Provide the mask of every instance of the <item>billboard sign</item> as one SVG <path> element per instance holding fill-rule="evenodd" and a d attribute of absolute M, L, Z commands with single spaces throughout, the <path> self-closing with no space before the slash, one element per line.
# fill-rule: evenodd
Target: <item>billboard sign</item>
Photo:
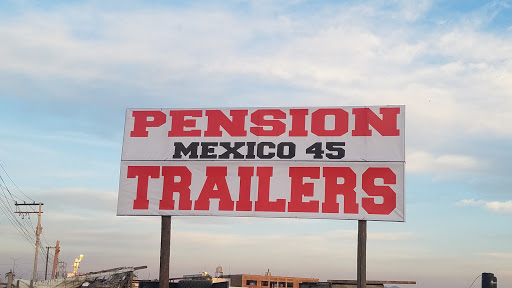
<path fill-rule="evenodd" d="M 404 221 L 404 141 L 404 106 L 345 106 L 341 107 L 185 109 L 127 109 L 126 114 L 117 215 L 193 215 L 355 219 L 391 221 Z"/>

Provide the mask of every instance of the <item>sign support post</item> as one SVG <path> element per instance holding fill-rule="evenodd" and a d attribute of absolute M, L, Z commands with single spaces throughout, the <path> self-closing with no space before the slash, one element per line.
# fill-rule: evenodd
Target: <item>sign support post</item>
<path fill-rule="evenodd" d="M 169 288 L 169 282 L 170 252 L 170 247 L 171 225 L 171 216 L 161 216 L 161 239 L 160 260 L 159 283 L 159 288 Z"/>
<path fill-rule="evenodd" d="M 367 232 L 367 220 L 358 220 L 358 231 L 357 266 L 357 288 L 366 288 L 366 254 Z"/>

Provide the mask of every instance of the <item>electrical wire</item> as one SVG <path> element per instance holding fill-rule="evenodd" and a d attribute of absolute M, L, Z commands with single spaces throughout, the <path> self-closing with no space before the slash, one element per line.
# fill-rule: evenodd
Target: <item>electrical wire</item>
<path fill-rule="evenodd" d="M 8 220 L 21 235 L 29 242 L 31 247 L 35 248 L 37 228 L 31 219 L 29 213 L 21 213 L 21 220 L 14 214 L 21 212 L 12 208 L 11 203 L 17 208 L 15 204 L 19 201 L 26 203 L 26 199 L 27 199 L 34 203 L 36 202 L 22 191 L 9 175 L 4 167 L 0 163 L 0 167 L 10 181 L 25 198 L 23 199 L 11 191 L 4 178 L 0 175 L 0 189 L 2 193 L 0 195 L 0 209 L 6 216 Z M 40 231 L 38 256 L 43 264 L 46 260 L 46 258 L 55 257 L 54 253 L 50 252 L 46 247 L 52 247 L 49 243 L 43 231 Z M 25 208 L 32 210 L 32 212 L 37 212 L 35 207 L 29 205 Z"/>
<path fill-rule="evenodd" d="M 26 225 L 20 222 L 18 218 L 13 214 L 15 213 L 8 203 L 8 202 L 4 201 L 0 196 L 0 208 L 4 213 L 7 217 L 10 222 L 24 235 L 32 240 L 33 240 Z M 5 194 L 4 189 L 2 189 L 3 194 L 7 201 L 9 201 L 8 200 Z"/>
<path fill-rule="evenodd" d="M 28 240 L 33 243 L 34 238 L 31 237 L 33 237 L 29 232 L 26 226 L 27 225 L 22 224 L 14 214 L 14 212 L 12 209 L 4 199 L 0 197 L 0 210 L 2 210 L 11 224 Z M 8 200 L 7 195 L 6 197 L 4 189 L 2 187 L 2 193 L 6 199 L 7 200 Z"/>
<path fill-rule="evenodd" d="M 29 242 L 31 247 L 35 248 L 37 228 L 31 220 L 29 214 L 20 213 L 17 209 L 13 209 L 11 205 L 13 205 L 17 208 L 15 204 L 19 201 L 27 202 L 13 193 L 5 181 L 4 177 L 0 174 L 0 211 L 3 212 L 8 220 L 21 235 L 24 238 Z M 43 231 L 40 230 L 38 258 L 41 258 L 43 264 L 46 260 L 46 257 L 50 258 L 50 255 L 54 257 L 54 254 L 49 252 L 45 247 L 51 247 Z M 4 167 L 0 163 L 0 167 L 10 181 L 25 198 L 35 203 L 35 201 L 24 193 L 20 189 L 9 175 Z M 32 209 L 32 212 L 36 212 L 35 208 L 29 205 L 25 208 Z M 17 213 L 21 214 L 21 220 L 15 215 Z"/>
<path fill-rule="evenodd" d="M 481 277 L 481 274 L 479 275 L 475 278 L 473 282 L 469 287 L 470 288 L 472 287 L 476 280 L 480 277 Z"/>
<path fill-rule="evenodd" d="M 19 191 L 22 194 L 27 198 L 33 202 L 35 202 L 34 200 L 22 192 L 22 191 L 15 183 L 11 178 L 1 163 L 0 161 L 0 166 L 9 179 L 13 184 Z"/>

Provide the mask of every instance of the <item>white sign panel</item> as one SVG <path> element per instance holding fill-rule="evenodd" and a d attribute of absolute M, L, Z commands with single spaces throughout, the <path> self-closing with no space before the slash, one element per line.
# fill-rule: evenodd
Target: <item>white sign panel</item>
<path fill-rule="evenodd" d="M 358 219 L 398 221 L 403 220 L 404 200 L 403 193 L 404 173 L 402 164 L 390 162 L 374 163 L 357 162 L 347 166 L 337 163 L 327 163 L 320 165 L 310 162 L 277 162 L 271 165 L 253 161 L 231 163 L 178 161 L 171 164 L 165 161 L 151 161 L 143 163 L 128 161 L 123 161 L 120 174 L 127 175 L 121 183 L 118 206 L 118 215 L 205 215 L 310 218 Z"/>
<path fill-rule="evenodd" d="M 198 109 L 128 109 L 126 113 L 118 206 L 118 215 L 198 215 L 353 219 L 404 221 L 404 106 L 349 107 Z"/>

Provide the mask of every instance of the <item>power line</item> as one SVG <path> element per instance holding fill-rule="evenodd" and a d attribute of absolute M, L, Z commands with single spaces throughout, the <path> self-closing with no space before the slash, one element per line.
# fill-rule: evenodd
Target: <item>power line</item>
<path fill-rule="evenodd" d="M 30 214 L 37 213 L 34 207 L 35 201 L 23 192 L 8 174 L 4 166 L 0 164 L 0 211 L 3 212 L 8 220 L 21 235 L 24 238 L 29 242 L 31 247 L 36 248 L 38 251 L 35 262 L 40 258 L 44 262 L 50 255 L 54 257 L 54 253 L 50 253 L 43 247 L 50 246 L 46 237 L 41 228 L 39 230 L 30 219 Z M 15 194 L 6 182 L 6 178 L 10 180 L 10 184 L 14 185 L 19 193 L 25 197 L 25 199 Z M 19 205 L 23 205 L 26 209 L 23 211 L 17 210 Z M 2 177 L 1 172 L 2 170 L 8 178 Z M 15 216 L 15 214 L 21 214 L 21 219 Z M 27 199 L 34 204 L 27 204 Z M 39 245 L 34 242 L 40 242 L 38 249 L 35 247 Z M 36 234 L 39 235 L 38 240 L 36 241 Z"/>
<path fill-rule="evenodd" d="M 4 185 L 5 186 L 5 190 L 8 192 L 11 197 L 11 199 L 15 200 L 14 199 L 14 198 L 7 185 L 4 180 L 2 176 L 0 174 L 0 179 Z M 7 195 L 6 197 L 5 193 L 4 191 L 4 195 L 7 200 Z"/>
<path fill-rule="evenodd" d="M 469 287 L 470 288 L 472 287 L 476 280 L 480 277 L 481 277 L 481 274 L 479 275 L 475 278 L 473 282 Z"/>
<path fill-rule="evenodd" d="M 14 216 L 14 212 L 7 202 L 6 203 L 0 196 L 0 210 L 2 210 L 7 217 L 7 218 L 20 234 L 30 242 L 32 242 L 33 239 L 26 226 L 19 221 L 17 217 Z M 5 197 L 5 193 L 2 189 L 2 191 L 4 195 Z"/>
<path fill-rule="evenodd" d="M 14 212 L 7 203 L 0 199 L 0 208 L 6 215 L 8 219 L 17 229 L 17 230 L 21 230 L 20 232 L 26 237 L 31 238 L 31 234 L 25 225 L 19 221 L 17 217 L 14 216 Z"/>
<path fill-rule="evenodd" d="M 22 192 L 22 191 L 16 184 L 9 175 L 1 163 L 0 161 L 0 166 L 9 179 L 13 184 L 19 191 L 22 194 L 27 198 L 33 202 L 36 202 L 28 196 Z"/>
<path fill-rule="evenodd" d="M 0 207 L 11 223 L 29 242 L 33 242 L 33 239 L 27 227 L 29 222 L 33 229 L 33 224 L 27 219 L 24 224 L 19 221 L 18 218 L 13 215 L 14 211 L 8 203 L 10 201 L 16 203 L 15 198 L 21 199 L 13 195 L 10 190 L 3 177 L 0 174 L 0 179 L 3 184 L 4 185 L 0 185 L 0 188 L 2 191 L 3 198 L 5 198 L 5 202 L 0 196 Z M 0 164 L 1 168 L 15 186 L 21 191 L 17 185 L 15 184 L 7 173 L 4 167 Z M 9 198 L 5 192 L 7 192 L 11 197 Z M 22 217 L 22 221 L 26 218 Z M 25 194 L 21 193 L 28 198 Z"/>

